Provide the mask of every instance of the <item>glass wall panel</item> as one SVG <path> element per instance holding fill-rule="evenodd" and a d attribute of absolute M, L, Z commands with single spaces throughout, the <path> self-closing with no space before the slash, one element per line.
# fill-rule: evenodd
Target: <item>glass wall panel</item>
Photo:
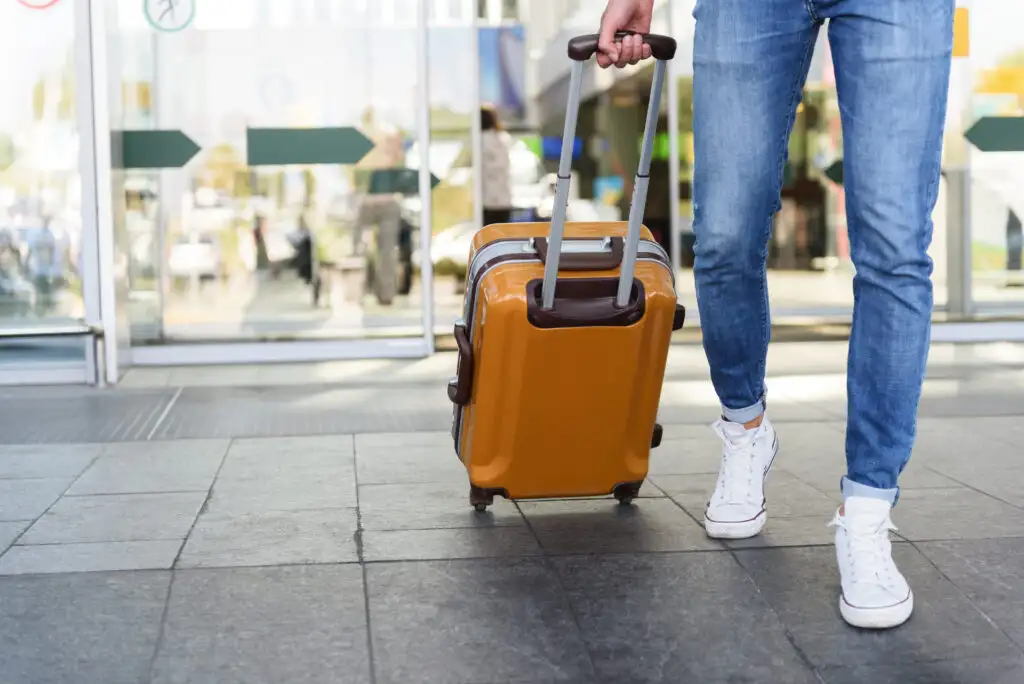
<path fill-rule="evenodd" d="M 431 255 L 434 272 L 434 331 L 443 334 L 450 333 L 455 320 L 461 316 L 462 296 L 469 244 L 478 227 L 474 199 L 475 170 L 473 148 L 473 119 L 477 116 L 477 91 L 473 84 L 474 72 L 472 60 L 476 48 L 474 11 L 483 8 L 475 7 L 474 0 L 454 0 L 448 3 L 433 3 L 433 13 L 428 17 L 429 35 L 430 168 L 438 183 L 432 193 L 432 233 Z"/>
<path fill-rule="evenodd" d="M 81 275 L 82 222 L 74 51 L 74 3 L 60 3 L 38 10 L 17 2 L 0 3 L 0 97 L 0 332 L 37 330 L 80 323 L 84 317 Z M 5 339 L 0 335 L 0 371 L 9 367 L 23 369 L 26 362 L 84 363 L 85 343 L 78 339 Z"/>
<path fill-rule="evenodd" d="M 111 128 L 140 132 L 123 135 L 122 213 L 116 227 L 126 246 L 133 344 L 188 340 L 279 340 L 422 334 L 422 298 L 417 269 L 420 217 L 417 177 L 417 0 L 234 0 L 230 2 L 124 2 L 110 30 L 119 116 Z"/>
<path fill-rule="evenodd" d="M 976 126 L 981 133 L 991 117 L 1015 117 L 1018 123 L 1016 130 L 988 137 L 983 144 L 987 152 L 973 145 L 970 154 L 971 175 L 970 214 L 973 287 L 973 298 L 982 306 L 993 305 L 1018 309 L 1024 304 L 1024 266 L 1021 261 L 1024 250 L 1024 153 L 1005 150 L 1014 147 L 1020 149 L 1024 135 L 1024 38 L 1020 28 L 1024 23 L 1024 6 L 1020 3 L 989 3 L 973 2 L 970 8 L 969 100 L 965 128 Z"/>

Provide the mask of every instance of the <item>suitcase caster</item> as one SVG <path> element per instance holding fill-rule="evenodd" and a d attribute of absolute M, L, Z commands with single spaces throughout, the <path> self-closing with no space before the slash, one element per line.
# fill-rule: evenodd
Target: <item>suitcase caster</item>
<path fill-rule="evenodd" d="M 613 494 L 620 505 L 625 506 L 630 505 L 634 499 L 638 497 L 641 485 L 641 483 L 628 483 L 618 485 L 613 489 Z"/>
<path fill-rule="evenodd" d="M 488 506 L 493 503 L 493 494 L 486 490 L 471 485 L 469 498 L 471 504 L 477 512 L 485 512 Z"/>

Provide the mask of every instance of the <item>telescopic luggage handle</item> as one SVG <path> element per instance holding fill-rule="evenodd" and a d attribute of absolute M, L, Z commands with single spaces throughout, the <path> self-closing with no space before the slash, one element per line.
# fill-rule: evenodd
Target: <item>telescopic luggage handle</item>
<path fill-rule="evenodd" d="M 615 32 L 615 41 L 619 41 L 626 36 L 640 35 L 644 43 L 651 48 L 652 56 L 655 60 L 668 61 L 674 57 L 677 46 L 676 42 L 673 38 L 663 35 L 647 33 L 639 33 L 629 30 L 623 30 Z M 599 40 L 599 34 L 586 34 L 570 39 L 568 46 L 568 56 L 575 61 L 585 61 L 590 59 L 597 51 Z"/>
<path fill-rule="evenodd" d="M 573 145 L 580 102 L 583 65 L 597 50 L 598 34 L 587 34 L 570 39 L 568 46 L 568 56 L 573 60 L 554 203 L 547 246 L 542 293 L 542 309 L 553 309 L 567 209 Z M 650 165 L 667 62 L 674 57 L 677 42 L 671 37 L 654 34 L 639 34 L 651 50 L 656 62 L 639 163 L 635 180 L 621 262 L 620 274 L 615 304 L 620 309 L 628 304 L 633 282 L 642 222 L 648 187 Z M 631 31 L 620 31 L 615 33 L 616 41 L 636 33 Z"/>

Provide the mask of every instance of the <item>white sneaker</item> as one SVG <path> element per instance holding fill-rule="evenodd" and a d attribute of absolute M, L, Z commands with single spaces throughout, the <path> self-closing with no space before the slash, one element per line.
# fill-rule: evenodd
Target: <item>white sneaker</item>
<path fill-rule="evenodd" d="M 724 446 L 718 481 L 714 492 L 707 506 L 704 517 L 704 526 L 709 537 L 723 539 L 742 539 L 754 536 L 761 532 L 766 522 L 766 504 L 764 494 L 764 482 L 778 452 L 778 437 L 766 416 L 758 428 L 747 430 L 740 424 L 719 420 L 712 427 L 721 438 Z"/>
<path fill-rule="evenodd" d="M 845 500 L 842 516 L 838 510 L 831 524 L 836 527 L 836 550 L 842 590 L 839 602 L 841 616 L 849 625 L 867 629 L 884 629 L 899 626 L 908 620 L 913 610 L 913 594 L 906 580 L 894 564 L 889 532 L 897 530 L 890 519 L 891 506 L 887 501 L 868 497 L 850 497 Z"/>

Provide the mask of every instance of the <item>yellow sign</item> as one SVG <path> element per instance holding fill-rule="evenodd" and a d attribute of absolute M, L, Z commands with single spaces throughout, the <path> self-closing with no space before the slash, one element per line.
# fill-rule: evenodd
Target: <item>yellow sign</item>
<path fill-rule="evenodd" d="M 969 19 L 968 8 L 964 7 L 958 7 L 955 9 L 953 30 L 953 57 L 967 57 L 969 53 L 970 42 L 969 37 Z"/>

